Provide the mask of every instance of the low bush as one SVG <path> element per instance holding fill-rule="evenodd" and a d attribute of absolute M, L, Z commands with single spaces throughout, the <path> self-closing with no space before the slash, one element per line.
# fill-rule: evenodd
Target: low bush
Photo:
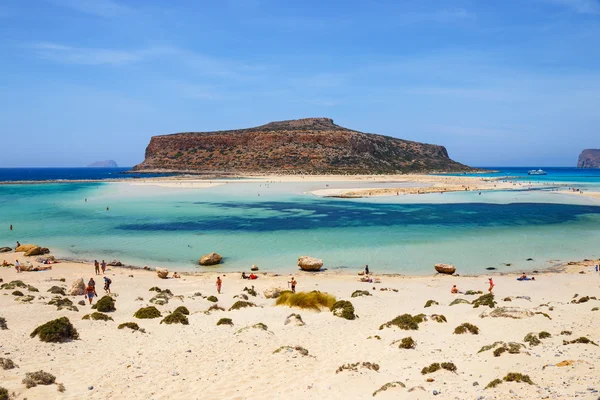
<path fill-rule="evenodd" d="M 282 353 L 280 352 L 287 351 L 296 351 L 302 355 L 303 356 L 308 356 L 310 352 L 306 349 L 300 346 L 282 346 L 274 351 L 273 354 Z"/>
<path fill-rule="evenodd" d="M 0 400 L 10 400 L 10 398 L 8 390 L 2 387 L 0 387 Z"/>
<path fill-rule="evenodd" d="M 572 344 L 591 344 L 597 346 L 598 346 L 595 342 L 586 337 L 580 337 L 580 338 L 570 341 L 563 341 L 564 346 L 565 345 Z"/>
<path fill-rule="evenodd" d="M 457 368 L 455 364 L 450 362 L 443 362 L 445 363 L 441 363 L 441 368 L 448 371 L 452 372 L 456 372 L 457 370 Z"/>
<path fill-rule="evenodd" d="M 208 310 L 204 312 L 207 314 L 210 314 L 211 311 L 225 311 L 225 309 L 217 304 L 213 304 L 212 306 L 207 309 Z"/>
<path fill-rule="evenodd" d="M 356 362 L 358 363 L 345 364 L 341 366 L 336 370 L 336 374 L 342 372 L 346 370 L 357 372 L 358 368 L 362 368 L 372 370 L 376 372 L 378 372 L 380 368 L 379 364 L 368 362 Z"/>
<path fill-rule="evenodd" d="M 293 293 L 290 291 L 283 291 L 276 301 L 276 305 L 280 306 L 282 305 L 286 305 L 290 307 L 295 307 L 303 309 L 311 309 L 319 311 L 322 308 L 326 308 L 330 309 L 336 301 L 335 297 L 329 294 L 316 291 L 310 292 L 303 292 Z"/>
<path fill-rule="evenodd" d="M 406 388 L 405 384 L 399 381 L 394 381 L 396 382 L 390 382 L 384 385 L 374 392 L 372 395 L 374 397 L 381 392 L 383 392 L 393 388 L 398 387 Z"/>
<path fill-rule="evenodd" d="M 92 306 L 92 309 L 96 309 L 101 312 L 111 312 L 116 311 L 113 298 L 109 296 L 103 296 L 97 303 Z"/>
<path fill-rule="evenodd" d="M 241 301 L 237 301 L 230 307 L 229 311 L 236 310 L 238 310 L 242 308 L 252 307 L 256 307 L 256 305 L 254 303 L 246 301 L 240 300 Z"/>
<path fill-rule="evenodd" d="M 534 383 L 530 378 L 528 375 L 526 375 L 519 373 L 515 373 L 511 372 L 506 375 L 503 379 L 504 381 L 509 382 L 515 382 L 522 383 L 520 382 L 526 383 L 530 385 L 534 385 Z"/>
<path fill-rule="evenodd" d="M 208 297 L 207 296 L 206 300 L 212 302 L 216 302 L 214 303 L 218 302 L 218 298 L 216 296 L 212 295 Z"/>
<path fill-rule="evenodd" d="M 153 306 L 148 306 L 150 307 L 145 307 L 138 310 L 133 316 L 139 319 L 151 319 L 158 318 L 162 316 L 161 312 L 155 307 Z"/>
<path fill-rule="evenodd" d="M 92 320 L 109 321 L 113 321 L 113 318 L 103 313 L 99 312 L 93 312 L 92 314 L 88 314 L 83 317 L 82 319 L 87 320 L 91 319 Z"/>
<path fill-rule="evenodd" d="M 0 287 L 0 289 L 13 290 L 17 288 L 27 289 L 27 286 L 23 281 L 19 280 L 15 280 L 8 283 L 2 284 Z"/>
<path fill-rule="evenodd" d="M 17 290 L 16 290 L 12 292 L 12 295 L 15 296 L 24 296 L 24 295 L 21 291 Z"/>
<path fill-rule="evenodd" d="M 403 330 L 419 330 L 419 318 L 416 318 L 409 314 L 404 314 L 394 318 L 394 319 L 383 324 L 379 328 L 381 331 L 383 328 L 395 326 Z"/>
<path fill-rule="evenodd" d="M 6 320 L 4 317 L 0 317 L 0 330 L 6 330 L 8 329 L 7 325 Z"/>
<path fill-rule="evenodd" d="M 468 295 L 481 295 L 484 293 L 481 291 L 468 290 L 463 294 Z"/>
<path fill-rule="evenodd" d="M 132 330 L 136 331 L 140 329 L 138 324 L 134 322 L 125 322 L 127 323 L 122 323 L 118 325 L 118 329 L 121 329 L 128 328 Z"/>
<path fill-rule="evenodd" d="M 49 385 L 54 384 L 56 380 L 55 376 L 42 370 L 36 372 L 30 373 L 26 373 L 26 377 L 21 382 L 26 385 L 27 389 L 28 388 L 34 387 L 38 385 Z"/>
<path fill-rule="evenodd" d="M 454 333 L 455 334 L 464 334 L 468 332 L 475 335 L 479 334 L 479 328 L 476 326 L 472 324 L 468 323 L 464 323 L 455 328 Z"/>
<path fill-rule="evenodd" d="M 228 325 L 232 326 L 233 324 L 232 319 L 228 318 L 221 318 L 217 323 L 216 325 L 218 326 L 221 325 Z"/>
<path fill-rule="evenodd" d="M 546 339 L 551 337 L 551 335 L 550 333 L 546 331 L 543 331 L 538 334 L 539 339 Z"/>
<path fill-rule="evenodd" d="M 491 308 L 495 307 L 496 303 L 494 300 L 494 296 L 491 292 L 487 294 L 483 295 L 478 298 L 472 302 L 473 306 L 473 308 L 477 308 L 480 306 L 487 306 Z"/>
<path fill-rule="evenodd" d="M 446 323 L 447 321 L 446 317 L 443 315 L 433 314 L 432 316 L 431 314 L 431 319 L 439 323 Z"/>
<path fill-rule="evenodd" d="M 187 316 L 179 312 L 173 312 L 165 317 L 160 323 L 171 324 L 178 324 L 189 325 L 189 322 Z"/>
<path fill-rule="evenodd" d="M 351 302 L 345 300 L 336 301 L 332 306 L 331 311 L 335 316 L 349 320 L 353 320 L 356 319 L 355 311 L 354 307 Z"/>
<path fill-rule="evenodd" d="M 399 347 L 399 348 L 406 349 L 413 349 L 416 347 L 416 343 L 413 339 L 412 337 L 406 337 L 402 339 L 401 340 Z"/>
<path fill-rule="evenodd" d="M 363 290 L 357 290 L 353 292 L 351 296 L 352 298 L 364 296 L 372 296 L 369 291 Z"/>
<path fill-rule="evenodd" d="M 0 368 L 1 366 L 3 370 L 8 370 L 16 368 L 17 366 L 11 359 L 5 358 L 1 358 L 0 356 Z"/>
<path fill-rule="evenodd" d="M 572 331 L 564 330 L 562 332 L 561 330 L 561 335 L 565 335 L 568 336 L 572 335 Z"/>
<path fill-rule="evenodd" d="M 433 363 L 428 366 L 429 367 L 425 367 L 421 370 L 421 374 L 423 374 L 423 375 L 435 372 L 441 369 L 441 365 L 438 363 Z"/>
<path fill-rule="evenodd" d="M 172 312 L 174 313 L 178 313 L 178 312 L 185 315 L 189 315 L 190 313 L 188 309 L 184 306 L 179 306 Z"/>
<path fill-rule="evenodd" d="M 433 300 L 428 300 L 425 305 L 424 308 L 428 308 L 434 305 L 439 305 L 439 303 L 437 301 Z"/>
<path fill-rule="evenodd" d="M 156 286 L 151 288 L 150 287 L 149 291 L 154 291 L 159 292 L 163 291 L 158 287 Z"/>
<path fill-rule="evenodd" d="M 257 292 L 255 290 L 253 285 L 251 288 L 244 287 L 243 291 L 247 292 L 250 295 L 254 297 L 258 296 L 257 295 Z"/>
<path fill-rule="evenodd" d="M 47 292 L 58 295 L 66 296 L 66 293 L 64 288 L 57 286 L 52 286 Z"/>
<path fill-rule="evenodd" d="M 529 343 L 530 346 L 537 346 L 542 343 L 541 342 L 537 336 L 533 333 L 528 333 L 523 340 L 528 343 Z"/>
<path fill-rule="evenodd" d="M 458 298 L 454 300 L 448 305 L 452 306 L 460 304 L 471 304 L 470 302 L 464 299 Z"/>
<path fill-rule="evenodd" d="M 504 382 L 500 379 L 495 379 L 489 383 L 488 384 L 485 389 L 487 389 L 494 388 L 503 383 Z"/>
<path fill-rule="evenodd" d="M 38 336 L 41 341 L 46 342 L 58 343 L 78 339 L 79 335 L 74 326 L 72 325 L 67 317 L 62 317 L 48 322 L 36 328 L 30 335 L 32 338 Z"/>
<path fill-rule="evenodd" d="M 77 307 L 73 305 L 73 302 L 69 299 L 65 297 L 55 296 L 46 304 L 51 305 L 57 306 L 57 310 L 68 309 L 74 311 L 78 311 Z"/>

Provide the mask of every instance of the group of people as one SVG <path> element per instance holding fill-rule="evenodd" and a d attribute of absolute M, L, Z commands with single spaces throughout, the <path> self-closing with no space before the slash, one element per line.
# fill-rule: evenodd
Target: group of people
<path fill-rule="evenodd" d="M 489 293 L 493 293 L 493 289 L 495 286 L 495 285 L 492 278 L 488 278 L 488 282 L 489 286 L 488 291 Z M 451 289 L 451 293 L 454 294 L 462 294 L 462 292 L 458 289 L 457 285 L 453 285 Z"/>
<path fill-rule="evenodd" d="M 96 260 L 94 261 L 95 273 L 96 275 L 100 275 L 100 269 L 102 272 L 102 274 L 105 274 L 106 268 L 106 263 L 103 259 L 101 263 L 100 263 Z"/>
<path fill-rule="evenodd" d="M 94 297 L 98 297 L 95 287 L 96 284 L 92 276 L 89 281 L 85 289 L 84 293 L 85 299 L 86 297 L 89 301 L 90 306 L 91 305 L 93 301 Z M 109 277 L 105 276 L 104 279 L 104 290 L 106 294 L 110 294 L 111 293 L 110 286 L 112 284 L 112 280 Z"/>
<path fill-rule="evenodd" d="M 252 273 L 250 275 L 246 275 L 245 272 L 242 272 L 242 279 L 247 279 L 254 280 L 258 279 L 258 276 L 256 274 Z"/>

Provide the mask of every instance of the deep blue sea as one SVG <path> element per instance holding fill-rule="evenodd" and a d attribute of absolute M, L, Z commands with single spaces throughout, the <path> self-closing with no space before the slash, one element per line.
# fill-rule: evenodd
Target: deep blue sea
<path fill-rule="evenodd" d="M 487 267 L 495 267 L 500 271 L 529 270 L 547 267 L 561 261 L 600 257 L 600 200 L 548 190 L 558 185 L 592 188 L 600 185 L 600 171 L 542 167 L 549 175 L 534 178 L 546 185 L 540 190 L 507 190 L 472 192 L 348 199 L 323 198 L 312 195 L 310 191 L 328 188 L 373 187 L 398 184 L 366 182 L 296 182 L 270 183 L 247 181 L 221 181 L 218 186 L 196 189 L 177 186 L 164 187 L 139 179 L 122 182 L 95 182 L 0 185 L 0 246 L 13 246 L 16 241 L 39 244 L 51 248 L 57 255 L 85 259 L 117 259 L 135 265 L 163 266 L 184 270 L 206 270 L 196 265 L 199 257 L 214 250 L 224 256 L 224 264 L 210 269 L 227 271 L 248 269 L 253 263 L 265 271 L 294 272 L 297 256 L 308 255 L 322 258 L 329 270 L 360 269 L 367 263 L 373 271 L 413 274 L 431 273 L 436 262 L 454 263 L 461 273 L 485 273 Z M 82 168 L 57 170 L 30 169 L 29 179 L 97 179 L 120 176 L 116 170 Z M 528 181 L 527 168 L 502 168 L 495 176 L 516 176 Z M 0 170 L 2 179 L 21 180 L 14 171 Z"/>
<path fill-rule="evenodd" d="M 161 176 L 169 176 L 173 174 L 146 174 L 124 173 L 131 169 L 130 167 L 108 168 L 88 168 L 82 167 L 80 168 L 0 168 L 0 182 L 15 181 L 39 181 L 62 180 L 89 180 L 122 179 Z"/>

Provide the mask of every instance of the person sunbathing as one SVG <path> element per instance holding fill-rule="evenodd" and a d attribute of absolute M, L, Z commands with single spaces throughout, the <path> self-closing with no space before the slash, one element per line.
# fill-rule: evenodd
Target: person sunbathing
<path fill-rule="evenodd" d="M 453 285 L 452 290 L 451 288 L 451 293 L 454 294 L 458 294 L 459 292 L 459 291 L 456 285 Z"/>
<path fill-rule="evenodd" d="M 173 273 L 173 278 L 181 278 L 181 276 L 176 272 Z"/>

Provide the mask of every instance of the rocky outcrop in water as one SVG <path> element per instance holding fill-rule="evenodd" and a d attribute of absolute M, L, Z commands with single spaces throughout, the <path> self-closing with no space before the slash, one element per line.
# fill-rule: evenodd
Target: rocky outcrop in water
<path fill-rule="evenodd" d="M 269 173 L 292 174 L 365 174 L 437 172 L 467 172 L 473 170 L 449 158 L 447 151 L 443 146 L 414 142 L 376 134 L 368 134 L 338 126 L 330 118 L 307 118 L 296 120 L 273 122 L 254 128 L 225 131 L 180 133 L 153 137 L 147 147 L 144 161 L 132 169 L 136 171 L 184 171 L 211 174 L 252 174 Z"/>
<path fill-rule="evenodd" d="M 579 157 L 577 168 L 600 168 L 600 149 L 587 149 L 583 150 Z"/>
<path fill-rule="evenodd" d="M 106 160 L 104 161 L 97 161 L 90 164 L 86 167 L 101 168 L 116 168 L 118 167 L 117 163 L 113 160 Z"/>

